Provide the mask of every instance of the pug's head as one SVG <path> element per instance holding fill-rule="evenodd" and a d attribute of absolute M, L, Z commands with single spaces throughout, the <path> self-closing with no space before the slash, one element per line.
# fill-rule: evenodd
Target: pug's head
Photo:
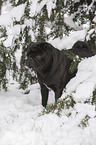
<path fill-rule="evenodd" d="M 33 42 L 28 46 L 27 53 L 27 64 L 29 68 L 33 68 L 34 70 L 38 72 L 39 71 L 41 71 L 47 68 L 48 68 L 49 65 L 52 61 L 52 50 L 53 46 L 50 44 L 46 42 Z"/>

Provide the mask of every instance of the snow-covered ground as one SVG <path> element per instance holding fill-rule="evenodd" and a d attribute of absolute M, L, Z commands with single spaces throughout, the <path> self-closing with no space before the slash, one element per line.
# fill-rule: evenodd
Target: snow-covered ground
<path fill-rule="evenodd" d="M 24 92 L 20 90 L 18 90 L 18 84 L 12 80 L 10 81 L 9 90 L 8 92 L 4 92 L 3 89 L 0 93 L 0 145 L 32 145 L 95 145 L 96 143 L 96 114 L 95 107 L 94 105 L 84 104 L 83 101 L 87 97 L 89 97 L 89 93 L 86 93 L 92 91 L 93 87 L 93 84 L 91 87 L 92 79 L 90 82 L 89 80 L 94 77 L 93 81 L 93 83 L 95 79 L 94 75 L 88 75 L 91 77 L 86 77 L 82 79 L 81 75 L 78 71 L 78 74 L 68 85 L 67 88 L 70 92 L 74 90 L 74 88 L 75 88 L 77 92 L 72 96 L 75 96 L 76 100 L 81 99 L 81 102 L 77 102 L 73 108 L 63 110 L 60 117 L 58 117 L 55 113 L 51 113 L 44 115 L 39 115 L 42 114 L 43 107 L 41 105 L 41 100 L 39 84 L 38 83 L 29 87 L 32 93 L 28 94 L 24 94 Z M 81 122 L 85 117 L 86 115 L 91 117 L 88 121 L 87 127 L 83 128 L 79 126 Z M 49 104 L 53 102 L 54 102 L 54 95 L 51 91 L 49 100 Z M 79 85 L 80 85 L 80 81 L 81 81 L 83 86 L 83 91 Z M 86 76 L 86 70 L 83 75 Z M 81 92 L 78 92 L 78 89 L 81 89 Z M 89 58 L 91 59 L 95 59 L 96 61 L 96 57 L 93 58 Z M 80 78 L 78 81 L 78 76 L 79 74 Z M 72 114 L 68 117 L 69 112 L 70 113 Z M 82 64 L 84 61 L 80 64 L 85 66 L 86 65 Z M 84 68 L 82 71 L 84 71 L 85 67 Z M 82 95 L 85 93 L 85 96 Z M 80 95 L 81 93 L 81 98 L 80 99 Z M 93 68 L 93 72 L 94 74 L 94 70 Z M 95 73 L 96 75 L 96 70 Z M 76 97 L 77 94 L 77 99 Z"/>
<path fill-rule="evenodd" d="M 41 103 L 40 87 L 38 83 L 31 86 L 29 86 L 30 94 L 24 94 L 24 91 L 18 89 L 18 83 L 12 80 L 10 73 L 9 77 L 10 79 L 8 92 L 0 91 L 0 145 L 96 145 L 96 116 L 95 105 L 85 104 L 84 105 L 84 101 L 88 99 L 92 96 L 93 89 L 94 91 L 96 87 L 96 56 L 84 59 L 79 65 L 77 74 L 68 84 L 66 88 L 66 93 L 63 94 L 61 98 L 64 98 L 67 94 L 71 94 L 76 102 L 74 108 L 66 109 L 61 112 L 61 116 L 59 117 L 54 113 L 44 114 L 46 115 L 41 115 L 43 110 Z M 54 40 L 55 41 L 49 42 L 60 49 L 65 48 L 70 48 L 78 40 L 84 40 L 85 35 L 87 30 L 82 30 L 73 33 L 68 37 L 64 37 L 61 41 L 59 38 Z M 15 14 L 16 10 L 14 8 L 11 12 L 5 14 L 0 17 L 0 24 L 5 24 L 7 27 L 7 32 L 10 37 L 6 41 L 6 46 L 10 46 L 12 38 L 15 32 L 19 34 L 16 30 L 14 33 L 12 25 L 11 20 L 13 13 Z M 50 95 L 49 99 L 48 104 L 54 103 L 54 93 L 50 91 Z M 88 125 L 83 129 L 81 122 L 87 116 L 91 117 L 85 122 Z M 19 7 L 18 8 L 19 13 L 21 11 L 22 14 L 24 5 L 22 6 L 19 12 Z M 20 16 L 16 13 L 17 17 Z M 6 24 L 6 20 L 8 20 Z"/>
<path fill-rule="evenodd" d="M 76 100 L 81 99 L 81 102 L 77 102 L 73 108 L 63 110 L 61 114 L 61 117 L 59 117 L 55 114 L 50 113 L 45 115 L 40 115 L 43 109 L 41 105 L 41 101 L 39 84 L 36 84 L 29 87 L 31 91 L 31 93 L 25 95 L 23 91 L 19 90 L 18 89 L 18 84 L 10 79 L 9 90 L 7 93 L 2 90 L 0 93 L 0 145 L 33 145 L 95 145 L 96 143 L 96 120 L 95 116 L 96 116 L 95 106 L 90 105 L 88 104 L 84 104 L 83 101 L 87 97 L 89 97 L 89 93 L 93 88 L 93 84 L 91 87 L 92 80 L 95 81 L 96 79 L 94 75 L 90 75 L 90 73 L 94 73 L 96 74 L 96 69 L 90 70 L 90 68 L 88 74 L 89 72 L 89 78 L 88 76 L 84 70 L 87 65 L 87 61 L 86 63 L 85 60 L 80 64 L 81 67 L 80 74 L 78 70 L 77 76 L 74 79 L 70 81 L 67 87 L 68 91 L 72 91 L 76 89 L 77 93 L 72 96 L 75 96 Z M 81 122 L 85 117 L 86 115 L 90 116 L 87 127 L 83 128 L 79 126 Z M 49 104 L 53 102 L 54 102 L 54 95 L 51 91 L 49 100 Z M 87 60 L 91 60 L 91 62 L 95 60 L 96 63 L 96 57 L 92 57 Z M 81 70 L 85 72 L 83 74 L 88 77 L 86 77 L 82 79 Z M 80 85 L 81 84 L 83 85 L 83 91 L 79 92 L 77 90 L 82 88 Z M 68 117 L 68 115 L 70 112 L 72 116 Z M 78 75 L 80 75 L 80 77 L 78 80 Z M 84 94 L 85 92 L 85 98 L 82 94 Z M 80 99 L 80 95 L 81 93 L 81 98 Z M 77 99 L 76 97 L 77 94 Z"/>

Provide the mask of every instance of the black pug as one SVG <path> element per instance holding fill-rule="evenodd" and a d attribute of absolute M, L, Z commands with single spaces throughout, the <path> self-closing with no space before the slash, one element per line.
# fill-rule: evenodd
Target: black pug
<path fill-rule="evenodd" d="M 39 83 L 41 87 L 42 103 L 43 106 L 46 107 L 48 99 L 49 88 L 51 88 L 55 93 L 55 101 L 62 95 L 63 87 L 64 89 L 66 85 L 70 80 L 72 78 L 76 75 L 76 71 L 72 73 L 70 73 L 69 69 L 71 64 L 72 60 L 71 60 L 61 51 L 53 47 L 50 43 L 44 42 L 33 42 L 28 46 L 27 55 L 27 63 L 28 67 L 32 68 L 36 71 Z M 91 50 L 87 43 L 81 41 L 77 41 L 74 45 L 69 51 L 71 51 L 77 55 L 81 56 L 82 57 L 88 57 L 92 56 Z"/>

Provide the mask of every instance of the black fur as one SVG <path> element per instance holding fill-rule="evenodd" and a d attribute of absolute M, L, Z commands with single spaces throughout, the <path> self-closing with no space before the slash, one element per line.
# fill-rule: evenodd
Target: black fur
<path fill-rule="evenodd" d="M 92 56 L 92 52 L 90 46 L 89 47 L 88 43 L 81 41 L 77 41 L 73 46 L 71 50 L 72 50 L 73 54 L 74 52 L 75 54 L 80 56 L 81 57 L 88 57 Z"/>
<path fill-rule="evenodd" d="M 70 73 L 69 69 L 71 64 L 72 60 L 71 60 L 65 55 L 63 54 L 65 53 L 53 47 L 50 43 L 44 42 L 35 42 L 33 43 L 32 43 L 28 46 L 27 55 L 28 58 L 27 63 L 29 67 L 34 68 L 35 72 L 36 71 L 41 88 L 42 101 L 42 105 L 45 107 L 47 105 L 48 97 L 49 90 L 48 87 L 52 89 L 55 93 L 55 99 L 57 102 L 57 100 L 62 94 L 63 89 L 70 80 L 72 78 L 76 75 L 76 71 L 72 73 Z M 82 57 L 87 57 L 92 56 L 90 47 L 89 47 L 87 43 L 81 41 L 77 41 L 79 42 L 76 42 L 70 51 L 71 51 L 77 55 L 81 56 Z"/>

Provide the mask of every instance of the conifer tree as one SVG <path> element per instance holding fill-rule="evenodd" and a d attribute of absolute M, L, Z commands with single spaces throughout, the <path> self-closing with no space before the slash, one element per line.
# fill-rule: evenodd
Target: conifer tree
<path fill-rule="evenodd" d="M 64 36 L 69 34 L 71 30 L 75 30 L 71 27 L 71 25 L 66 24 L 65 19 L 65 13 L 69 18 L 72 14 L 74 23 L 76 22 L 77 26 L 82 26 L 79 28 L 83 29 L 83 25 L 85 24 L 89 24 L 89 29 L 87 34 L 85 40 L 91 42 L 92 49 L 93 47 L 94 49 L 94 54 L 96 51 L 96 47 L 95 49 L 96 43 L 95 35 L 96 21 L 94 20 L 96 8 L 96 2 L 91 0 L 77 0 L 79 1 L 71 0 L 73 1 L 68 0 L 64 1 L 65 0 L 47 0 L 45 4 L 45 0 L 40 0 L 36 1 L 38 6 L 41 6 L 41 9 L 39 11 L 36 9 L 32 16 L 31 14 L 32 12 L 31 6 L 35 4 L 33 0 L 9 0 L 13 8 L 22 5 L 20 4 L 25 4 L 24 13 L 18 22 L 15 17 L 14 15 L 13 22 L 13 27 L 16 26 L 20 25 L 20 33 L 18 36 L 14 36 L 12 41 L 12 45 L 8 47 L 5 46 L 4 43 L 10 36 L 8 36 L 7 32 L 6 27 L 2 26 L 0 26 L 0 74 L 0 85 L 4 88 L 6 89 L 7 78 L 6 77 L 6 71 L 11 70 L 13 74 L 13 78 L 17 80 L 20 84 L 20 88 L 26 89 L 28 85 L 36 82 L 36 76 L 33 70 L 26 67 L 23 67 L 26 63 L 25 59 L 27 47 L 30 42 L 35 41 L 45 41 L 50 39 L 50 38 L 54 39 L 60 37 L 62 40 L 63 36 Z M 20 67 L 18 67 L 15 54 L 19 49 L 23 50 L 21 52 Z M 47 25 L 50 30 L 51 31 L 47 33 L 46 29 Z M 50 12 L 49 9 L 48 4 L 50 4 Z M 78 65 L 78 59 L 74 59 L 76 60 Z M 4 3 L 8 0 L 3 0 Z M 73 63 L 73 66 L 75 66 L 75 63 Z M 89 32 L 92 31 L 92 33 Z"/>

